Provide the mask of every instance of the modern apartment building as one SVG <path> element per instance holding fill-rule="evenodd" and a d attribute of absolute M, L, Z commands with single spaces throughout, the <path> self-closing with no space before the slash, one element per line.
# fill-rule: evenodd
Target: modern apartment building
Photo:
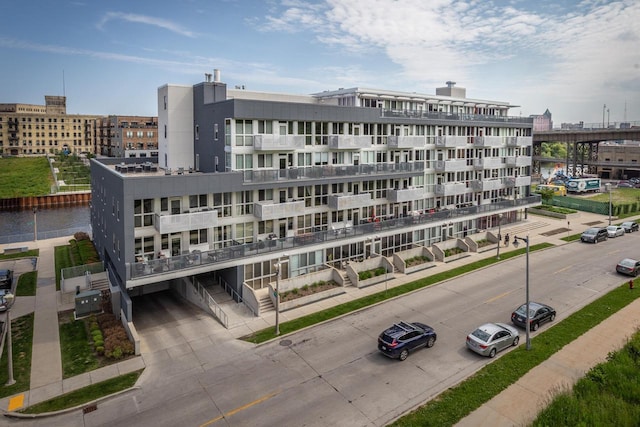
<path fill-rule="evenodd" d="M 157 132 L 158 128 L 157 117 L 139 116 L 127 116 L 111 115 L 96 119 L 96 131 L 97 153 L 109 157 L 123 157 L 128 158 L 132 157 L 145 158 L 158 156 L 158 136 Z"/>
<path fill-rule="evenodd" d="M 424 247 L 521 220 L 529 207 L 540 205 L 540 196 L 530 195 L 533 118 L 509 117 L 510 103 L 466 98 L 466 90 L 449 81 L 432 95 L 365 88 L 338 89 L 305 96 L 228 89 L 216 73 L 195 86 L 164 85 L 158 89 L 159 156 L 157 164 L 136 159 L 93 159 L 91 164 L 93 196 L 91 211 L 94 241 L 110 271 L 111 280 L 129 295 L 138 295 L 186 282 L 201 274 L 212 274 L 224 281 L 235 296 L 254 302 L 252 293 L 269 286 L 275 279 L 275 264 L 283 265 L 282 278 L 292 278 L 327 268 L 343 271 L 344 266 L 376 255 L 386 257 L 412 248 Z"/>
<path fill-rule="evenodd" d="M 597 171 L 598 176 L 605 179 L 626 179 L 634 177 L 640 177 L 640 142 L 636 141 L 626 141 L 622 142 L 600 142 L 598 149 L 598 160 L 602 163 L 598 166 Z M 611 165 L 601 164 L 611 162 Z"/>
<path fill-rule="evenodd" d="M 94 120 L 99 116 L 91 115 L 66 115 L 66 96 L 45 96 L 45 105 L 21 104 L 0 104 L 0 153 L 15 156 L 52 154 L 62 152 L 78 154 L 85 153 L 94 153 Z"/>

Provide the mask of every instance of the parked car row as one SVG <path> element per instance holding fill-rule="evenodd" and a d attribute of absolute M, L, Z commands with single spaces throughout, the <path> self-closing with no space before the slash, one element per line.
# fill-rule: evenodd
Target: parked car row
<path fill-rule="evenodd" d="M 639 228 L 639 224 L 633 221 L 628 221 L 618 225 L 610 225 L 606 227 L 590 227 L 582 233 L 580 238 L 582 242 L 592 243 L 596 243 L 607 240 L 609 238 L 614 238 L 623 236 L 627 233 L 637 232 Z"/>
<path fill-rule="evenodd" d="M 404 361 L 412 351 L 421 348 L 432 348 L 438 336 L 432 327 L 420 322 L 402 322 L 394 324 L 382 332 L 378 337 L 378 349 L 386 356 Z M 517 346 L 519 342 L 519 333 L 517 329 L 505 323 L 485 323 L 477 328 L 467 336 L 466 341 L 467 348 L 481 355 L 493 358 L 500 351 L 513 346 Z M 529 316 L 530 330 L 536 331 L 542 323 L 555 321 L 556 310 L 545 304 L 529 301 Z M 512 312 L 511 320 L 514 325 L 525 328 L 527 320 L 525 303 Z"/>

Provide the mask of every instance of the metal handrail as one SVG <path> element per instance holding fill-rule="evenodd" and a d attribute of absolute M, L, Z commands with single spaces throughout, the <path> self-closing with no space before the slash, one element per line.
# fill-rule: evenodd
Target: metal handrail
<path fill-rule="evenodd" d="M 258 316 L 251 306 L 247 305 L 244 300 L 226 280 L 218 275 L 218 280 L 219 284 L 223 287 L 226 292 L 231 294 L 232 298 L 238 303 L 241 303 L 251 311 L 254 316 Z"/>
<path fill-rule="evenodd" d="M 228 328 L 228 316 L 220 306 L 200 283 L 199 280 L 195 279 L 194 284 L 196 288 L 197 293 L 205 300 L 205 302 L 211 310 L 212 314 L 220 321 L 225 328 Z"/>

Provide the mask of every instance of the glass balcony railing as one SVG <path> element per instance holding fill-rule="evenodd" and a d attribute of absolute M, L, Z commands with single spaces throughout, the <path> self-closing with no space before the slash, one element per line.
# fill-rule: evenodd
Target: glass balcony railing
<path fill-rule="evenodd" d="M 195 251 L 175 256 L 132 263 L 128 264 L 129 269 L 128 280 L 137 280 L 156 275 L 160 275 L 184 270 L 184 275 L 191 274 L 193 269 L 209 265 L 214 266 L 218 264 L 229 266 L 229 261 L 235 263 L 237 259 L 285 251 L 301 247 L 310 246 L 332 242 L 339 244 L 343 240 L 360 236 L 364 237 L 395 230 L 406 232 L 408 227 L 414 226 L 419 227 L 438 222 L 447 221 L 461 220 L 472 215 L 490 214 L 497 211 L 512 208 L 521 208 L 540 205 L 541 201 L 540 194 L 516 199 L 502 200 L 488 204 L 467 206 L 462 208 L 427 212 L 409 216 L 384 220 L 377 222 L 369 222 L 345 228 L 320 230 L 286 238 L 274 238 L 247 244 L 240 244 L 219 249 L 206 251 Z"/>

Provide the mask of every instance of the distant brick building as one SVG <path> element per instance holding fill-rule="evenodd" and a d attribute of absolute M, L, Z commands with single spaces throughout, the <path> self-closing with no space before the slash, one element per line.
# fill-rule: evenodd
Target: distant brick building
<path fill-rule="evenodd" d="M 45 96 L 45 105 L 10 103 L 0 104 L 0 153 L 17 156 L 24 155 L 41 155 L 65 152 L 78 154 L 83 153 L 94 153 L 94 123 L 97 116 L 93 115 L 66 115 L 66 96 Z"/>
<path fill-rule="evenodd" d="M 548 131 L 553 129 L 552 115 L 548 109 L 541 115 L 532 115 L 529 117 L 533 118 L 533 131 Z"/>
<path fill-rule="evenodd" d="M 123 116 L 111 115 L 109 116 L 96 119 L 96 132 L 97 154 L 112 157 L 157 157 L 158 145 L 158 126 L 157 117 L 141 116 Z"/>

